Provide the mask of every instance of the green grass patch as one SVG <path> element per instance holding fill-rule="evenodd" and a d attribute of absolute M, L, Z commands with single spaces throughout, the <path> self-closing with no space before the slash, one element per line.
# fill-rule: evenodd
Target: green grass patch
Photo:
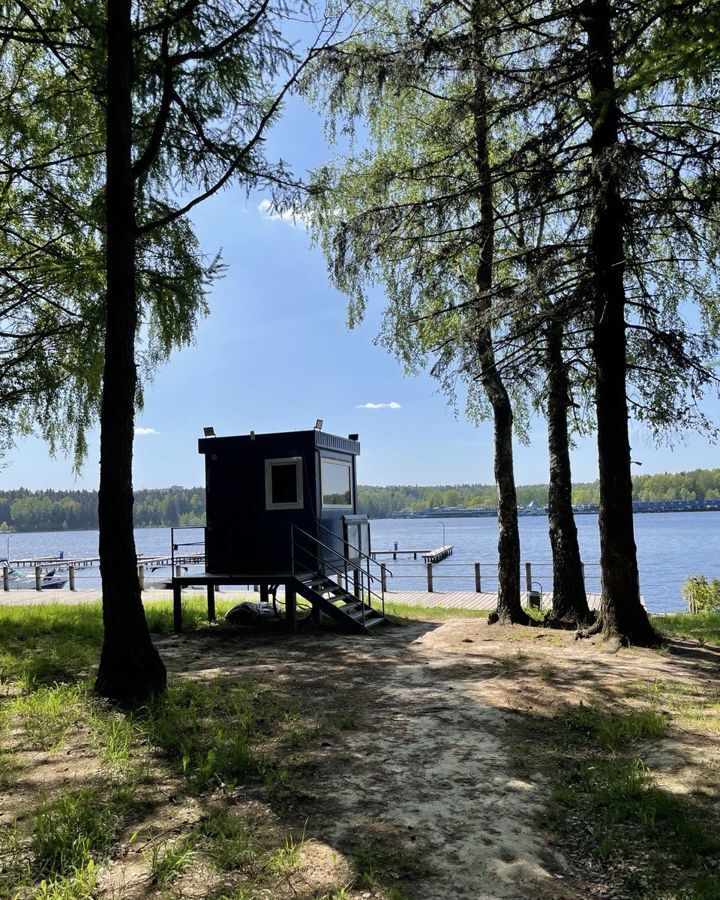
<path fill-rule="evenodd" d="M 85 868 L 89 862 L 105 854 L 111 845 L 122 818 L 112 801 L 100 804 L 97 792 L 87 788 L 66 792 L 52 802 L 42 803 L 33 816 L 30 844 L 34 869 L 42 876 L 66 876 Z"/>
<path fill-rule="evenodd" d="M 42 686 L 30 693 L 17 697 L 9 704 L 8 715 L 16 717 L 24 731 L 32 747 L 48 750 L 56 750 L 63 747 L 68 731 L 81 719 L 81 691 L 76 685 L 57 684 L 51 687 Z"/>
<path fill-rule="evenodd" d="M 408 896 L 404 883 L 422 878 L 430 874 L 429 868 L 419 853 L 385 843 L 375 843 L 355 848 L 351 854 L 351 863 L 356 876 L 356 886 L 362 886 L 373 891 L 382 889 L 388 900 L 405 900 Z"/>
<path fill-rule="evenodd" d="M 706 817 L 690 801 L 659 788 L 641 757 L 642 743 L 663 734 L 667 728 L 668 716 L 653 707 L 623 712 L 579 704 L 545 725 L 544 743 L 553 759 L 551 765 L 557 776 L 550 807 L 550 820 L 565 846 L 571 847 L 576 854 L 602 864 L 605 883 L 615 880 L 621 883 L 624 897 L 702 897 L 701 884 L 720 856 L 720 841 Z M 671 893 L 680 887 L 690 893 Z"/>
<path fill-rule="evenodd" d="M 649 682 L 638 682 L 629 684 L 626 689 L 627 697 L 638 698 L 650 702 L 678 723 L 696 730 L 720 734 L 720 685 L 700 685 L 683 682 L 656 680 Z"/>
<path fill-rule="evenodd" d="M 692 638 L 704 643 L 720 644 L 720 612 L 703 612 L 699 613 L 687 613 L 652 616 L 651 621 L 653 625 L 663 636 L 679 636 Z"/>
<path fill-rule="evenodd" d="M 43 879 L 32 895 L 33 900 L 93 900 L 96 896 L 95 889 L 98 879 L 98 872 L 95 863 L 91 860 L 81 868 L 74 868 L 70 875 L 57 877 L 49 880 Z"/>
<path fill-rule="evenodd" d="M 190 837 L 178 841 L 155 844 L 151 852 L 150 866 L 151 876 L 154 882 L 163 888 L 167 886 L 189 868 L 197 854 L 194 843 Z"/>
<path fill-rule="evenodd" d="M 294 708 L 291 703 L 280 698 L 272 687 L 250 680 L 219 678 L 212 681 L 184 681 L 169 687 L 166 693 L 149 707 L 144 717 L 144 725 L 148 739 L 162 749 L 198 790 L 234 785 L 243 780 L 259 778 L 272 787 L 285 780 L 287 772 L 279 763 L 257 748 L 263 736 L 273 734 Z"/>
<path fill-rule="evenodd" d="M 6 606 L 0 607 L 0 683 L 17 683 L 29 690 L 57 683 L 74 683 L 80 680 L 88 680 L 98 661 L 103 635 L 101 603 L 75 605 L 55 604 Z M 172 632 L 172 603 L 165 600 L 145 602 L 145 614 L 152 634 L 165 635 Z M 183 601 L 183 626 L 188 630 L 206 623 L 207 610 L 205 597 L 189 597 Z M 217 600 L 217 611 L 220 616 L 234 604 L 234 600 Z"/>
<path fill-rule="evenodd" d="M 440 607 L 442 606 L 424 607 L 398 603 L 386 600 L 385 607 L 385 614 L 397 619 L 426 620 L 461 618 L 488 618 L 489 610 L 471 610 Z"/>

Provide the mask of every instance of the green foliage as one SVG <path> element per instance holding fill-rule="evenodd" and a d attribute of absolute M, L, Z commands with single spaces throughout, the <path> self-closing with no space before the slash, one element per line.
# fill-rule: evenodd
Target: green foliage
<path fill-rule="evenodd" d="M 98 873 L 97 868 L 93 860 L 89 860 L 83 868 L 73 868 L 71 874 L 54 878 L 50 880 L 42 879 L 31 900 L 93 900 L 96 895 L 95 890 L 98 879 Z"/>
<path fill-rule="evenodd" d="M 165 842 L 153 845 L 151 852 L 150 870 L 153 880 L 162 887 L 166 886 L 185 871 L 191 864 L 196 854 L 192 841 L 188 840 L 180 840 L 173 842 Z"/>
<path fill-rule="evenodd" d="M 74 685 L 63 684 L 50 687 L 43 686 L 28 694 L 16 698 L 9 706 L 8 714 L 17 716 L 31 746 L 47 750 L 57 750 L 63 746 L 67 734 L 80 718 L 79 702 L 80 690 Z"/>
<path fill-rule="evenodd" d="M 683 586 L 682 590 L 683 596 L 688 604 L 689 611 L 695 613 L 720 613 L 720 579 L 707 580 L 704 575 L 689 577 Z"/>
<path fill-rule="evenodd" d="M 26 690 L 31 691 L 60 682 L 74 682 L 87 679 L 97 662 L 103 635 L 101 604 L 46 604 L 35 606 L 0 606 L 0 684 L 11 682 L 22 685 Z M 145 608 L 149 628 L 153 634 L 171 634 L 173 629 L 172 603 L 168 601 L 157 600 L 147 604 Z M 202 597 L 189 597 L 183 601 L 183 616 L 186 629 L 196 627 L 206 622 L 207 611 L 206 602 Z M 220 615 L 235 603 L 218 598 L 217 609 Z"/>
<path fill-rule="evenodd" d="M 640 756 L 643 742 L 664 734 L 668 718 L 654 707 L 624 712 L 580 704 L 544 726 L 546 740 L 557 758 L 557 779 L 552 795 L 551 816 L 553 826 L 574 850 L 610 866 L 624 881 L 630 896 L 653 897 L 677 895 L 666 893 L 668 873 L 674 878 L 679 869 L 696 870 L 712 866 L 720 853 L 720 840 L 688 799 L 660 789 Z M 634 860 L 642 860 L 642 866 L 635 865 Z"/>
<path fill-rule="evenodd" d="M 570 708 L 563 718 L 563 726 L 570 735 L 576 736 L 583 742 L 588 738 L 604 750 L 615 752 L 622 746 L 648 738 L 662 735 L 667 729 L 667 719 L 652 708 L 634 712 L 619 712 L 604 710 L 581 703 L 578 707 Z"/>
<path fill-rule="evenodd" d="M 170 759 L 199 790 L 236 784 L 240 781 L 260 779 L 272 787 L 283 781 L 288 774 L 278 762 L 255 749 L 256 741 L 264 731 L 283 719 L 289 709 L 268 686 L 249 680 L 216 679 L 211 682 L 185 681 L 171 686 L 165 694 L 148 707 L 145 720 L 148 737 L 157 746 L 163 749 Z"/>
<path fill-rule="evenodd" d="M 53 531 L 97 528 L 97 493 L 93 491 L 32 491 L 17 489 L 0 494 L 0 519 L 17 531 Z M 399 512 L 424 510 L 434 507 L 480 507 L 495 508 L 497 504 L 497 487 L 493 484 L 462 484 L 458 485 L 420 485 L 358 486 L 358 509 L 374 518 L 389 517 Z M 134 520 L 137 527 L 203 524 L 205 519 L 205 492 L 203 488 L 183 488 L 175 487 L 135 491 Z M 648 501 L 707 499 L 720 498 L 720 469 L 697 469 L 692 471 L 636 476 L 633 480 L 633 496 L 635 500 Z M 548 503 L 548 486 L 543 484 L 517 486 L 518 504 L 525 507 L 532 502 L 543 507 Z M 599 502 L 599 487 L 596 481 L 591 483 L 577 483 L 573 485 L 573 502 L 578 504 Z"/>
<path fill-rule="evenodd" d="M 653 625 L 661 635 L 670 636 L 674 635 L 692 638 L 704 642 L 720 644 L 720 612 L 704 612 L 706 613 L 690 614 L 685 613 L 656 616 L 652 617 Z"/>
<path fill-rule="evenodd" d="M 74 870 L 83 869 L 93 859 L 105 853 L 110 846 L 119 823 L 111 804 L 101 805 L 95 791 L 85 788 L 65 793 L 54 801 L 41 804 L 33 817 L 31 845 L 35 869 L 42 875 L 70 875 Z"/>

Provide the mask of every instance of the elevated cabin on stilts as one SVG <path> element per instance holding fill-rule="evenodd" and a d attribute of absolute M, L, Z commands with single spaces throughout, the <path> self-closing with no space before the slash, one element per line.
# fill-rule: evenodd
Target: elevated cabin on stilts
<path fill-rule="evenodd" d="M 207 584 L 209 617 L 214 617 L 214 588 L 218 585 L 258 585 L 262 599 L 275 598 L 278 587 L 284 587 L 285 615 L 289 629 L 298 627 L 297 597 L 305 599 L 317 624 L 326 615 L 346 631 L 364 633 L 384 622 L 384 587 L 379 564 L 371 558 L 369 517 L 357 514 L 356 459 L 361 450 L 357 434 L 342 438 L 316 428 L 312 430 L 224 437 L 208 436 L 199 440 L 199 452 L 205 456 L 206 482 L 205 573 L 174 575 L 173 586 L 176 630 L 181 629 L 181 589 L 187 585 Z"/>

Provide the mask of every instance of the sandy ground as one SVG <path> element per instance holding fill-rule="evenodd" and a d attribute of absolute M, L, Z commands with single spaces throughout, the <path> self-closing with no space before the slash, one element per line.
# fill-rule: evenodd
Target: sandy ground
<path fill-rule="evenodd" d="M 442 623 L 427 622 L 389 628 L 374 638 L 333 635 L 190 634 L 164 639 L 159 645 L 172 677 L 244 676 L 272 682 L 330 711 L 355 713 L 355 725 L 312 748 L 313 758 L 301 777 L 302 791 L 281 809 L 266 804 L 264 815 L 306 837 L 305 866 L 301 879 L 288 887 L 287 897 L 312 898 L 348 874 L 346 861 L 356 847 L 392 846 L 400 859 L 414 859 L 417 868 L 407 893 L 418 900 L 509 900 L 524 898 L 580 898 L 588 895 L 580 873 L 550 844 L 542 816 L 549 788 L 541 763 L 526 757 L 519 776 L 517 762 L 528 724 L 557 711 L 569 702 L 610 702 L 634 683 L 677 682 L 717 691 L 720 650 L 678 640 L 667 653 L 633 650 L 613 653 L 599 641 L 577 643 L 570 634 L 525 628 L 488 626 L 482 619 L 460 619 Z M 720 750 L 716 736 L 691 729 L 674 729 L 650 748 L 648 759 L 663 787 L 683 793 L 700 791 L 715 798 L 720 779 Z M 180 896 L 211 897 L 208 883 L 187 884 Z M 380 897 L 384 894 L 357 888 L 348 897 Z M 114 883 L 127 883 L 126 875 L 115 873 Z M 151 896 L 137 889 L 131 896 Z M 251 800 L 238 796 L 239 805 Z"/>

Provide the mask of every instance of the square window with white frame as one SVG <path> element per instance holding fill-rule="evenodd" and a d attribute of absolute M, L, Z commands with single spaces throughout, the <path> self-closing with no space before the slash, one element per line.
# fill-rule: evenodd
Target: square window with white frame
<path fill-rule="evenodd" d="M 302 472 L 302 460 L 299 456 L 265 460 L 265 494 L 267 510 L 295 509 L 303 508 Z"/>

